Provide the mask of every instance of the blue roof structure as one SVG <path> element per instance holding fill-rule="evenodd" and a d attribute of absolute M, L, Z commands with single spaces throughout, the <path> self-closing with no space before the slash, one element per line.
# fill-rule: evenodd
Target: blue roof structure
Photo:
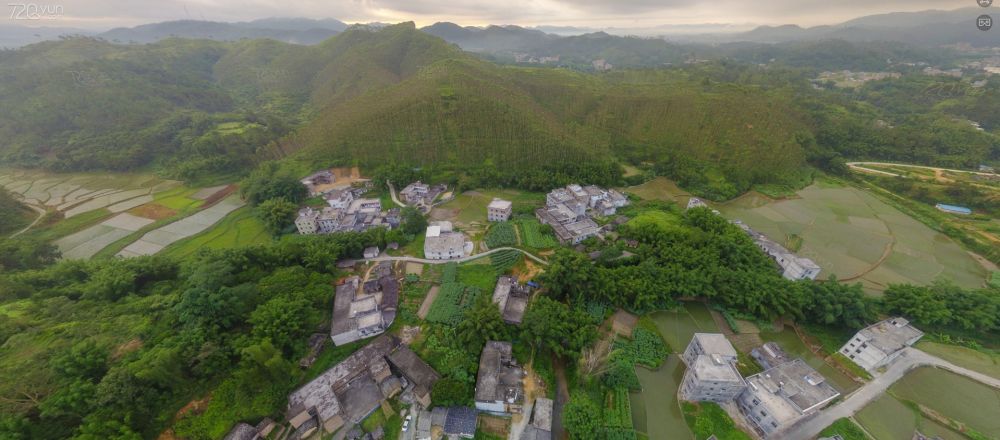
<path fill-rule="evenodd" d="M 972 214 L 972 210 L 968 208 L 964 207 L 949 205 L 941 204 L 937 204 L 935 207 L 943 211 L 948 212 L 960 214 Z"/>

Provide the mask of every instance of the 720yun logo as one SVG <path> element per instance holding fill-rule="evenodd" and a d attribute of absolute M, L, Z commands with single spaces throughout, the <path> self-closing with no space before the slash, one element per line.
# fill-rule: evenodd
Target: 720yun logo
<path fill-rule="evenodd" d="M 63 17 L 63 6 L 42 6 L 32 3 L 7 3 L 8 6 L 12 7 L 12 13 L 9 19 L 26 20 L 54 19 Z"/>

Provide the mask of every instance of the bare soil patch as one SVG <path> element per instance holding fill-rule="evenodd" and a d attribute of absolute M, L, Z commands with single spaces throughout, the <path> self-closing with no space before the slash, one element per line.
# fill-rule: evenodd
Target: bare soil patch
<path fill-rule="evenodd" d="M 525 258 L 523 265 L 518 265 L 514 270 L 514 275 L 519 276 L 519 282 L 531 281 L 539 274 L 543 272 L 543 269 L 539 265 L 529 258 Z"/>
<path fill-rule="evenodd" d="M 511 420 L 503 418 L 495 417 L 483 414 L 479 414 L 479 429 L 480 429 L 488 433 L 506 438 L 509 434 L 511 424 Z"/>
<path fill-rule="evenodd" d="M 431 211 L 430 216 L 437 220 L 446 220 L 446 219 L 458 216 L 462 210 L 448 209 L 435 208 Z"/>
<path fill-rule="evenodd" d="M 421 330 L 420 326 L 410 326 L 404 325 L 401 331 L 399 336 L 402 343 L 408 345 L 419 339 L 421 334 Z"/>
<path fill-rule="evenodd" d="M 207 410 L 208 404 L 211 398 L 211 394 L 210 394 L 199 400 L 194 400 L 179 410 L 175 416 L 175 421 L 185 417 L 189 414 L 193 416 L 202 414 Z M 172 434 L 172 431 L 167 431 Z"/>
<path fill-rule="evenodd" d="M 215 204 L 221 201 L 239 189 L 239 187 L 235 185 L 230 185 L 230 186 L 213 194 L 204 201 L 202 205 L 199 206 L 199 209 L 204 209 L 210 207 Z"/>
<path fill-rule="evenodd" d="M 181 211 L 155 204 L 146 204 L 126 211 L 129 213 L 136 216 L 154 220 L 159 220 L 170 217 L 179 213 Z"/>
<path fill-rule="evenodd" d="M 135 338 L 127 343 L 122 345 L 117 348 L 116 352 L 113 356 L 113 359 L 116 359 L 123 355 L 124 353 L 141 348 L 142 346 L 141 340 L 139 338 Z"/>
<path fill-rule="evenodd" d="M 425 319 L 430 310 L 431 306 L 439 291 L 441 286 L 434 285 L 429 291 L 427 295 L 424 299 L 418 311 L 416 315 L 422 319 Z"/>

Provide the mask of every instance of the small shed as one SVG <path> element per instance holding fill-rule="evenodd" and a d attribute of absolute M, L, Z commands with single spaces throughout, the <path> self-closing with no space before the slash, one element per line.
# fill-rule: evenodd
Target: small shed
<path fill-rule="evenodd" d="M 380 254 L 380 250 L 377 246 L 374 246 L 364 249 L 363 254 L 365 258 L 376 258 Z"/>
<path fill-rule="evenodd" d="M 350 269 L 354 269 L 357 263 L 355 260 L 343 260 L 345 261 L 338 262 L 336 266 L 339 269 L 343 270 Z"/>
<path fill-rule="evenodd" d="M 390 242 L 392 243 L 388 243 L 386 247 L 388 249 L 394 249 L 394 250 L 399 248 L 399 243 L 397 242 Z"/>

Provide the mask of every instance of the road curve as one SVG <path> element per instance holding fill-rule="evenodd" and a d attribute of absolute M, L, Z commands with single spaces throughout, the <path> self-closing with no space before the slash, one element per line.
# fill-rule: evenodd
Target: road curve
<path fill-rule="evenodd" d="M 938 367 L 969 378 L 1000 390 L 1000 380 L 956 365 L 912 347 L 906 349 L 903 355 L 892 364 L 887 371 L 850 395 L 841 403 L 804 418 L 791 425 L 783 428 L 767 439 L 772 440 L 799 440 L 813 438 L 838 419 L 853 416 L 865 406 L 881 397 L 887 389 L 909 372 L 920 367 Z"/>
<path fill-rule="evenodd" d="M 520 252 L 532 259 L 547 266 L 549 263 L 521 249 L 506 247 L 499 247 L 483 253 L 457 259 L 439 260 L 421 259 L 407 256 L 399 257 L 383 256 L 364 259 L 366 261 L 371 261 L 375 262 L 384 261 L 401 261 L 414 262 L 428 264 L 442 264 L 452 262 L 461 263 L 474 260 L 501 250 L 515 250 Z"/>
<path fill-rule="evenodd" d="M 394 202 L 400 206 L 405 207 L 408 205 L 404 204 L 397 199 L 396 193 L 393 185 L 387 180 L 387 184 L 390 190 L 391 197 Z"/>
<path fill-rule="evenodd" d="M 17 232 L 10 236 L 11 239 L 27 231 L 34 226 L 43 218 L 47 211 L 44 209 L 34 205 L 28 204 L 24 204 L 32 209 L 36 211 L 39 215 L 33 222 L 23 229 Z"/>

